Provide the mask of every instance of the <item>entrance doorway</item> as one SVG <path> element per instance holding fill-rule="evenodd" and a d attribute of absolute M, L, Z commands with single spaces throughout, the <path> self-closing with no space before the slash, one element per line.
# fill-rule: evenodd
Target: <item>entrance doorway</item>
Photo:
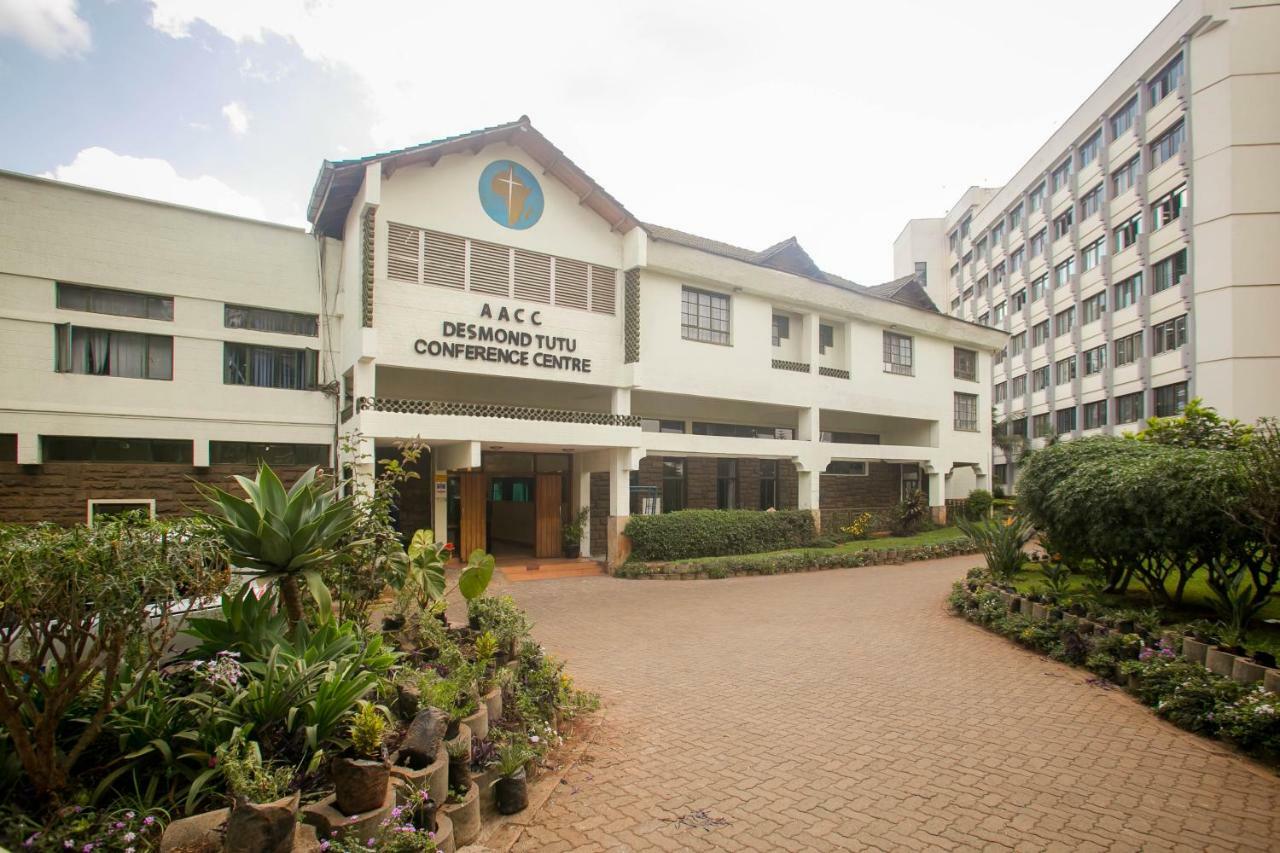
<path fill-rule="evenodd" d="M 458 543 L 458 553 L 463 559 L 477 547 L 497 556 L 531 556 L 537 558 L 555 558 L 563 555 L 562 528 L 568 512 L 569 482 L 572 456 L 565 454 L 485 452 L 480 470 L 459 473 L 450 477 L 448 487 L 448 526 L 452 540 Z"/>

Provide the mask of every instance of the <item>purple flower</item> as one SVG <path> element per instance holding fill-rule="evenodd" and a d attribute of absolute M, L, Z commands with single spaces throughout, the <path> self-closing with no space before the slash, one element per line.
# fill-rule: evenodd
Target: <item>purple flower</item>
<path fill-rule="evenodd" d="M 23 846 L 29 848 L 34 846 L 35 841 L 41 834 L 41 832 L 37 831 L 30 836 L 23 842 Z"/>
<path fill-rule="evenodd" d="M 371 848 L 375 847 L 376 843 L 376 839 L 371 837 L 367 840 L 366 845 L 367 847 Z"/>
<path fill-rule="evenodd" d="M 143 820 L 143 824 L 146 826 L 152 826 L 155 822 L 155 817 L 148 815 Z"/>
<path fill-rule="evenodd" d="M 324 840 L 320 842 L 319 847 L 321 853 L 328 851 L 331 845 L 328 840 Z"/>

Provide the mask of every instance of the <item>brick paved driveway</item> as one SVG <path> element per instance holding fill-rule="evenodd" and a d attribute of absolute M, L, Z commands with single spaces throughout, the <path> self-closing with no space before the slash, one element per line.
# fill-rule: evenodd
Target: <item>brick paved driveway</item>
<path fill-rule="evenodd" d="M 1164 724 L 1120 692 L 1088 684 L 1084 673 L 1041 659 L 944 612 L 943 597 L 974 559 L 968 558 L 767 578 L 673 582 L 580 578 L 508 585 L 536 622 L 535 633 L 550 650 L 567 658 L 580 685 L 600 692 L 608 709 L 600 734 L 517 844 L 515 850 L 753 850 L 912 849 L 1203 850 L 1280 849 L 1280 779 L 1208 742 Z"/>

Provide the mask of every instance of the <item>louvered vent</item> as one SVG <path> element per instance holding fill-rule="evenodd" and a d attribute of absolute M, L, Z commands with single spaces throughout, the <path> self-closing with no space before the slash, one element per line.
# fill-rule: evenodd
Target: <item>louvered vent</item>
<path fill-rule="evenodd" d="M 610 314 L 615 313 L 616 297 L 616 270 L 609 268 L 591 265 L 591 288 L 590 295 L 591 311 Z"/>
<path fill-rule="evenodd" d="M 545 303 L 551 303 L 551 258 L 547 255 L 515 249 L 514 296 L 518 298 Z"/>
<path fill-rule="evenodd" d="M 588 263 L 557 257 L 555 261 L 555 303 L 562 306 L 588 309 Z"/>
<path fill-rule="evenodd" d="M 388 223 L 388 247 L 387 274 L 389 279 L 413 283 L 420 283 L 421 279 L 420 259 L 421 255 L 420 239 L 422 234 L 421 230 L 397 223 Z"/>
<path fill-rule="evenodd" d="M 505 296 L 510 296 L 511 250 L 505 247 L 472 240 L 471 244 L 470 267 L 470 291 Z"/>
<path fill-rule="evenodd" d="M 431 231 L 423 232 L 425 263 L 422 283 L 458 289 L 465 288 L 465 264 L 466 242 L 463 238 Z"/>

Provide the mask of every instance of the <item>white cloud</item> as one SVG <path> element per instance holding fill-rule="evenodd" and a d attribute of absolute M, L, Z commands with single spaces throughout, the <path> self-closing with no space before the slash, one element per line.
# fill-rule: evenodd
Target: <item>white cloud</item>
<path fill-rule="evenodd" d="M 237 101 L 233 101 L 223 106 L 221 112 L 233 133 L 237 135 L 243 135 L 248 131 L 250 116 L 243 104 Z"/>
<path fill-rule="evenodd" d="M 142 158 L 119 154 L 102 147 L 92 147 L 81 150 L 70 164 L 62 165 L 41 176 L 70 183 L 79 184 L 131 195 L 258 219 L 268 219 L 263 205 L 256 199 L 241 193 L 214 177 L 205 175 L 192 178 L 181 176 L 167 160 L 153 158 Z"/>
<path fill-rule="evenodd" d="M 79 56 L 88 51 L 91 45 L 91 37 L 89 25 L 77 12 L 77 0 L 0 0 L 0 36 L 14 36 L 45 57 L 56 59 L 65 56 Z"/>

